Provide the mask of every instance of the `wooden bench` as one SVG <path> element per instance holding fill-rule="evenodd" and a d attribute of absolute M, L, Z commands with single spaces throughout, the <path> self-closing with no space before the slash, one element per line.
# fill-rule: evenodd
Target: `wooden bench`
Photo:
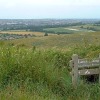
<path fill-rule="evenodd" d="M 74 87 L 76 87 L 78 83 L 78 77 L 81 75 L 91 75 L 98 74 L 99 76 L 99 84 L 100 82 L 100 54 L 99 57 L 91 60 L 87 59 L 78 59 L 78 55 L 77 54 L 73 54 L 72 59 L 70 62 L 70 66 L 72 69 L 72 73 L 71 71 L 72 77 L 72 83 Z"/>

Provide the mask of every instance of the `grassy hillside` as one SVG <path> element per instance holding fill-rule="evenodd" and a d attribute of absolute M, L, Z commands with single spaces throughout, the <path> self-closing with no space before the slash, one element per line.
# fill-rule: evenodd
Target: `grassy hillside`
<path fill-rule="evenodd" d="M 72 86 L 71 77 L 70 73 L 71 69 L 69 66 L 69 62 L 71 59 L 72 54 L 77 54 L 82 58 L 87 58 L 91 59 L 99 56 L 100 52 L 100 32 L 94 32 L 92 33 L 71 34 L 59 35 L 52 35 L 54 34 L 47 36 L 36 36 L 37 37 L 18 39 L 14 40 L 0 41 L 0 100 L 100 100 L 100 84 L 97 83 L 93 84 L 88 84 L 82 79 L 81 78 L 77 89 L 73 88 Z"/>
<path fill-rule="evenodd" d="M 91 33 L 85 33 L 69 34 L 58 35 L 54 34 L 48 34 L 48 36 L 44 36 L 44 33 L 40 33 L 43 35 L 29 38 L 18 39 L 5 41 L 4 42 L 5 45 L 8 44 L 16 46 L 22 46 L 31 47 L 35 46 L 36 48 L 43 49 L 56 48 L 60 49 L 64 49 L 64 50 L 72 47 L 79 46 L 86 46 L 94 44 L 95 46 L 95 44 L 98 45 L 100 44 L 100 32 L 91 32 L 93 33 L 89 32 Z"/>

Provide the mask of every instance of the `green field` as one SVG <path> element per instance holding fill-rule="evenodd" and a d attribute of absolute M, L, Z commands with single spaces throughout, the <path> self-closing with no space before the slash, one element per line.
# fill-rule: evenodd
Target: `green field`
<path fill-rule="evenodd" d="M 73 26 L 63 27 L 51 28 L 47 28 L 43 30 L 49 33 L 51 33 L 58 34 L 56 33 L 65 34 L 78 33 L 84 33 L 91 32 L 100 31 L 100 27 L 98 26 L 94 26 L 89 24 L 89 25 Z"/>
<path fill-rule="evenodd" d="M 76 89 L 72 86 L 71 77 L 70 73 L 71 69 L 69 65 L 69 61 L 70 61 L 73 54 L 77 54 L 82 58 L 86 58 L 91 59 L 99 56 L 100 52 L 100 32 L 83 32 L 79 33 L 79 32 L 76 34 L 63 34 L 59 35 L 55 34 L 48 34 L 48 36 L 44 36 L 44 33 L 38 33 L 41 35 L 36 35 L 36 37 L 26 38 L 11 40 L 4 40 L 0 41 L 0 100 L 100 100 L 100 86 L 97 82 L 88 84 L 85 80 L 87 79 L 80 78 L 80 81 L 77 88 Z M 21 31 L 20 34 L 22 33 Z"/>

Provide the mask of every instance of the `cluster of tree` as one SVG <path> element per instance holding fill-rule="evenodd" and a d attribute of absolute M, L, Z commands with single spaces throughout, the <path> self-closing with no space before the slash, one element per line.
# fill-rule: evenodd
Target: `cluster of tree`
<path fill-rule="evenodd" d="M 80 28 L 81 28 L 94 31 L 100 31 L 100 29 L 98 29 L 92 26 L 84 27 L 85 26 L 80 26 Z"/>
<path fill-rule="evenodd" d="M 94 27 L 87 27 L 88 30 L 96 31 L 100 31 L 100 29 L 98 29 Z"/>
<path fill-rule="evenodd" d="M 61 32 L 49 31 L 46 30 L 43 32 L 48 33 L 59 34 L 57 35 L 61 34 L 70 34 L 74 32 Z"/>
<path fill-rule="evenodd" d="M 99 21 L 94 24 L 99 24 L 100 26 L 100 21 Z"/>
<path fill-rule="evenodd" d="M 92 25 L 96 26 L 100 26 L 100 21 L 97 22 Z"/>

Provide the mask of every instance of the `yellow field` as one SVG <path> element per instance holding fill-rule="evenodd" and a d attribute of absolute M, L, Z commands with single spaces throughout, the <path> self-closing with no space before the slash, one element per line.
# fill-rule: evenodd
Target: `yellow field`
<path fill-rule="evenodd" d="M 12 34 L 20 34 L 24 35 L 27 34 L 31 34 L 37 36 L 43 36 L 45 34 L 42 32 L 35 32 L 23 31 L 0 31 L 0 33 L 4 33 L 5 35 L 5 33 Z"/>

